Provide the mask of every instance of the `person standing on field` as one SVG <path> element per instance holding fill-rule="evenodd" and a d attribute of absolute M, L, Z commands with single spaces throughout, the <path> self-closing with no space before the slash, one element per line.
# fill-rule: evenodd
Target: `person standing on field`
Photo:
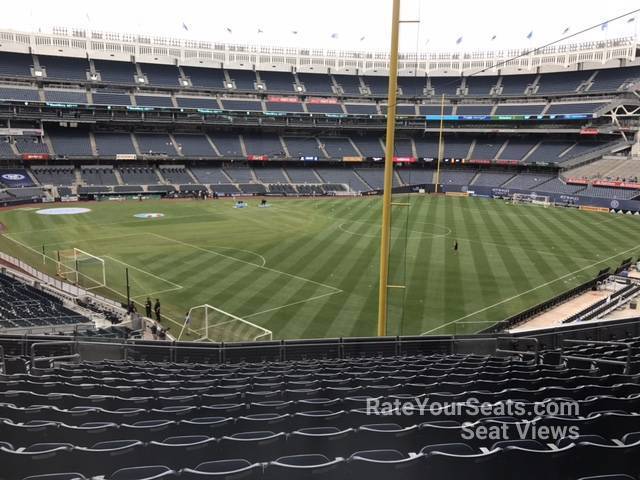
<path fill-rule="evenodd" d="M 145 304 L 145 309 L 146 317 L 148 318 L 152 318 L 152 305 L 151 301 L 149 297 L 147 297 Z"/>
<path fill-rule="evenodd" d="M 159 299 L 156 299 L 154 306 L 154 312 L 156 316 L 156 319 L 159 323 L 161 320 L 161 307 Z"/>

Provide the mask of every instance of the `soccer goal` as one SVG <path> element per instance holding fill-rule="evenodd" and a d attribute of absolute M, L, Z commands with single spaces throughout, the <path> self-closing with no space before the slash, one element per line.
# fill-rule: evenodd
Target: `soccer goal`
<path fill-rule="evenodd" d="M 98 288 L 106 286 L 106 272 L 104 259 L 77 248 L 66 250 L 62 250 L 58 251 L 58 275 L 67 280 L 81 287 L 88 289 Z"/>
<path fill-rule="evenodd" d="M 181 340 L 186 331 L 196 336 L 196 341 L 209 341 L 222 342 L 245 341 L 272 340 L 273 336 L 272 331 L 217 308 L 207 304 L 191 307 L 183 320 L 183 325 L 177 340 Z"/>
<path fill-rule="evenodd" d="M 514 193 L 511 197 L 511 203 L 514 205 L 535 205 L 542 206 L 546 208 L 553 205 L 549 196 L 545 196 L 534 194 L 528 194 Z"/>

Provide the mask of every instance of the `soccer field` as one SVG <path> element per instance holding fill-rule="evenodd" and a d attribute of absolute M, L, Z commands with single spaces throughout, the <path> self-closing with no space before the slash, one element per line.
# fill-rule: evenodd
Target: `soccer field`
<path fill-rule="evenodd" d="M 206 303 L 273 331 L 273 338 L 301 338 L 375 335 L 377 313 L 380 197 L 359 198 L 271 199 L 271 208 L 257 208 L 258 200 L 249 200 L 249 209 L 234 209 L 232 200 L 94 202 L 81 205 L 91 209 L 88 214 L 51 216 L 39 215 L 33 207 L 1 211 L 0 220 L 4 227 L 0 248 L 52 273 L 55 269 L 52 260 L 43 265 L 42 248 L 49 257 L 77 248 L 104 259 L 107 287 L 95 290 L 123 302 L 125 292 L 124 269 L 129 268 L 132 297 L 142 304 L 147 296 L 160 299 L 172 332 L 179 333 L 186 309 Z M 435 196 L 414 196 L 402 198 L 411 205 L 394 207 L 390 284 L 406 287 L 390 289 L 389 335 L 473 333 L 592 278 L 601 268 L 617 266 L 623 259 L 640 254 L 640 217 L 564 209 L 510 205 L 498 200 Z M 163 213 L 162 218 L 136 219 L 138 213 Z M 453 253 L 453 240 L 459 242 L 459 253 Z M 192 326 L 195 331 L 202 327 L 197 319 Z M 183 338 L 197 338 L 193 331 Z"/>

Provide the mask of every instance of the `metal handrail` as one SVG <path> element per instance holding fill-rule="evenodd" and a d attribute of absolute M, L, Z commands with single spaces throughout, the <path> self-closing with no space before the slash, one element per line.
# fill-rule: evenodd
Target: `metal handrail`
<path fill-rule="evenodd" d="M 5 357 L 4 347 L 1 345 L 0 346 L 0 371 L 4 374 L 6 374 L 6 370 Z"/>
<path fill-rule="evenodd" d="M 59 360 L 80 359 L 80 355 L 77 351 L 77 342 L 69 341 L 53 341 L 51 342 L 37 342 L 32 344 L 30 348 L 30 356 L 31 368 L 36 368 L 36 364 L 38 361 L 45 360 L 55 361 Z M 77 353 L 67 355 L 51 356 L 36 357 L 36 348 L 39 346 L 64 346 L 71 346 L 73 351 Z"/>
<path fill-rule="evenodd" d="M 496 352 L 513 354 L 526 355 L 533 355 L 536 366 L 540 364 L 540 343 L 538 339 L 534 337 L 498 337 L 495 342 L 506 341 L 510 341 L 518 343 L 521 339 L 533 343 L 534 347 L 534 351 L 526 351 L 507 349 L 496 348 Z"/>
<path fill-rule="evenodd" d="M 627 348 L 626 361 L 616 360 L 611 360 L 604 358 L 600 358 L 586 357 L 578 355 L 564 355 L 564 346 L 563 349 L 563 356 L 568 359 L 588 361 L 598 364 L 599 363 L 617 365 L 625 365 L 624 370 L 624 374 L 629 374 L 631 369 L 632 353 L 632 345 L 630 342 L 618 341 L 596 341 L 573 339 L 563 339 L 562 343 L 570 343 L 592 345 L 609 345 L 616 346 L 621 345 Z"/>

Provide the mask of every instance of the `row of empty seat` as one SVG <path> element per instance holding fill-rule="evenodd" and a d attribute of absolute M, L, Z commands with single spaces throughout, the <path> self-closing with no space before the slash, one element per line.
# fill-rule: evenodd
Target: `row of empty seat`
<path fill-rule="evenodd" d="M 570 368 L 562 357 L 552 365 L 514 357 L 439 354 L 372 358 L 353 358 L 229 364 L 184 364 L 129 361 L 104 361 L 34 367 L 27 373 L 0 376 L 0 431 L 5 442 L 0 444 L 1 478 L 13 479 L 42 474 L 79 472 L 79 479 L 102 474 L 106 479 L 197 478 L 301 479 L 392 478 L 410 480 L 423 478 L 540 479 L 575 480 L 594 475 L 617 474 L 637 475 L 640 471 L 640 387 L 637 374 L 613 373 L 594 364 Z M 558 415 L 542 413 L 561 401 L 575 406 L 575 410 Z M 375 402 L 396 402 L 403 407 L 384 411 L 372 409 Z M 491 406 L 484 415 L 471 408 L 480 402 Z M 503 433 L 498 436 L 477 434 L 492 429 Z M 541 431 L 555 432 L 548 437 L 533 438 Z M 427 398 L 427 408 L 417 408 Z"/>
<path fill-rule="evenodd" d="M 89 82 L 124 85 L 149 85 L 167 88 L 203 88 L 222 91 L 226 89 L 251 92 L 304 93 L 319 95 L 330 95 L 341 94 L 350 96 L 371 95 L 387 95 L 388 85 L 386 76 L 302 73 L 205 68 L 201 67 L 158 64 L 121 62 L 108 60 L 91 60 L 75 58 L 40 55 L 36 58 L 28 54 L 0 52 L 0 75 L 6 77 L 36 78 L 35 72 L 39 72 L 38 78 L 75 83 Z M 487 96 L 491 95 L 558 94 L 616 91 L 640 77 L 638 67 L 533 74 L 467 77 L 438 77 L 412 76 L 399 78 L 400 93 L 405 96 L 450 95 Z"/>
<path fill-rule="evenodd" d="M 358 157 L 383 157 L 385 153 L 383 137 L 372 135 L 330 136 L 301 136 L 269 134 L 212 132 L 207 134 L 165 133 L 119 133 L 91 132 L 73 129 L 51 129 L 46 133 L 54 152 L 49 151 L 46 140 L 36 141 L 14 140 L 16 152 L 29 153 L 53 153 L 62 157 L 103 157 L 110 158 L 120 154 L 131 154 L 149 157 L 228 158 L 264 157 L 270 159 L 282 159 L 286 158 L 307 159 Z M 533 136 L 518 138 L 499 136 L 445 136 L 443 154 L 445 158 L 489 160 L 509 160 L 527 163 L 561 163 L 595 151 L 599 152 L 620 144 L 601 140 L 548 140 Z M 400 157 L 414 157 L 437 158 L 439 145 L 437 135 L 419 137 L 397 138 L 394 147 L 394 155 Z M 17 156 L 6 139 L 0 145 L 4 145 L 0 153 L 10 158 Z"/>
<path fill-rule="evenodd" d="M 157 94 L 139 94 L 119 93 L 108 91 L 93 91 L 88 95 L 86 91 L 74 90 L 56 90 L 44 89 L 41 96 L 38 90 L 27 87 L 16 87 L 12 85 L 0 85 L 0 100 L 4 101 L 62 103 L 66 105 L 133 106 L 156 108 L 176 108 L 222 110 L 245 112 L 278 112 L 320 114 L 361 115 L 385 115 L 387 108 L 386 104 L 337 102 L 292 101 L 280 102 L 271 100 L 196 96 L 172 96 Z M 536 115 L 587 114 L 592 113 L 609 105 L 610 101 L 588 102 L 577 102 L 532 103 L 487 103 L 479 105 L 467 104 L 445 104 L 444 115 Z M 396 113 L 400 116 L 440 115 L 442 113 L 440 104 L 404 103 L 397 105 Z"/>

